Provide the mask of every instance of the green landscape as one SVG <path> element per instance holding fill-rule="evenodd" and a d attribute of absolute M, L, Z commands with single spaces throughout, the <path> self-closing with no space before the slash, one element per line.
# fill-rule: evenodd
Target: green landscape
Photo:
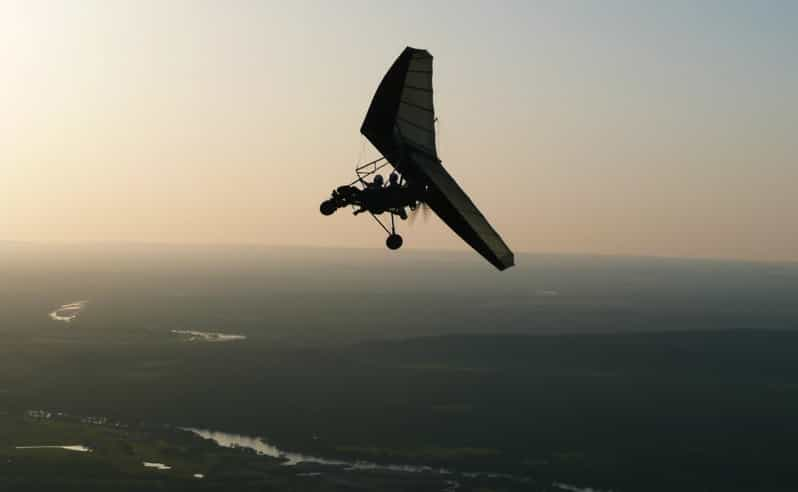
<path fill-rule="evenodd" d="M 87 264 L 77 252 L 4 251 L 2 297 L 0 363 L 0 487 L 4 490 L 450 490 L 466 491 L 567 490 L 787 490 L 798 478 L 793 448 L 798 441 L 798 334 L 793 293 L 798 292 L 798 270 L 789 265 L 638 259 L 530 256 L 503 290 L 473 283 L 479 269 L 421 254 L 396 267 L 395 296 L 385 301 L 377 287 L 384 272 L 363 273 L 370 265 L 350 267 L 365 283 L 328 287 L 306 272 L 309 263 L 320 276 L 340 252 L 307 250 L 302 261 L 276 263 L 280 250 L 244 250 L 228 257 L 220 250 L 127 251 L 111 248 Z M 182 428 L 226 433 L 279 448 L 272 456 L 245 447 L 227 448 Z M 88 300 L 71 321 L 52 320 L 48 313 L 80 300 Z M 83 445 L 92 450 L 18 449 L 18 446 Z M 451 278 L 474 289 L 446 294 Z M 430 271 L 443 280 L 417 285 L 415 278 Z M 489 325 L 483 320 L 497 309 L 506 314 Z M 361 308 L 343 307 L 346 295 L 359 300 Z M 317 307 L 311 312 L 300 308 L 310 297 Z M 165 464 L 169 470 L 144 467 L 143 462 Z M 419 333 L 416 318 L 424 318 L 426 333 Z"/>

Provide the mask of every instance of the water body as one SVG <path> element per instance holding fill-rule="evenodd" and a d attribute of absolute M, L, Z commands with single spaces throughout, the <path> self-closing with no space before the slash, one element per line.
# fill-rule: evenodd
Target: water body
<path fill-rule="evenodd" d="M 171 330 L 171 333 L 177 335 L 187 342 L 227 342 L 243 340 L 247 338 L 245 335 L 220 333 L 216 332 L 207 332 L 187 330 Z"/>
<path fill-rule="evenodd" d="M 564 483 L 554 482 L 552 485 L 564 491 L 569 492 L 613 492 L 610 490 L 608 491 L 604 491 L 600 489 L 588 488 L 582 488 Z"/>
<path fill-rule="evenodd" d="M 458 472 L 443 468 L 420 465 L 386 465 L 365 461 L 355 461 L 330 459 L 294 452 L 286 452 L 262 439 L 262 438 L 196 428 L 180 428 L 206 439 L 210 439 L 220 446 L 232 448 L 238 447 L 251 449 L 259 454 L 282 460 L 284 466 L 293 466 L 303 463 L 307 463 L 342 467 L 348 471 L 383 471 L 413 473 L 425 473 L 436 474 L 446 478 L 445 487 L 442 492 L 456 492 L 462 485 L 460 481 L 453 479 L 458 477 L 467 478 L 488 478 L 509 480 L 518 483 L 532 483 L 531 478 L 502 473 L 482 472 Z M 560 482 L 553 482 L 550 486 L 565 492 L 612 492 L 588 487 L 583 488 Z M 302 472 L 296 476 L 315 477 L 323 474 L 319 472 Z"/>
<path fill-rule="evenodd" d="M 383 471 L 413 473 L 427 473 L 445 476 L 454 476 L 459 475 L 469 478 L 485 477 L 490 478 L 511 480 L 516 482 L 529 483 L 531 479 L 502 473 L 475 472 L 467 473 L 460 473 L 444 468 L 421 465 L 378 464 L 373 462 L 330 459 L 300 453 L 283 451 L 276 446 L 265 441 L 261 438 L 195 428 L 181 428 L 204 438 L 212 440 L 218 445 L 231 448 L 240 447 L 254 450 L 259 454 L 282 460 L 285 466 L 294 466 L 301 463 L 307 463 L 342 467 L 348 471 Z M 447 485 L 459 487 L 459 482 L 452 481 Z"/>
<path fill-rule="evenodd" d="M 92 450 L 86 446 L 80 445 L 41 445 L 39 446 L 16 446 L 15 450 L 16 449 L 61 449 L 70 451 L 81 452 L 91 452 Z"/>
<path fill-rule="evenodd" d="M 353 463 L 341 460 L 333 460 L 292 452 L 286 452 L 271 444 L 265 441 L 261 438 L 194 428 L 182 428 L 182 430 L 191 432 L 203 438 L 213 440 L 217 445 L 231 448 L 240 447 L 255 450 L 258 454 L 282 460 L 284 461 L 284 465 L 291 466 L 301 463 L 311 463 L 336 466 L 349 466 Z"/>
<path fill-rule="evenodd" d="M 49 313 L 50 318 L 55 321 L 60 321 L 68 323 L 77 318 L 83 308 L 88 304 L 88 300 L 84 300 L 62 305 L 57 309 Z"/>

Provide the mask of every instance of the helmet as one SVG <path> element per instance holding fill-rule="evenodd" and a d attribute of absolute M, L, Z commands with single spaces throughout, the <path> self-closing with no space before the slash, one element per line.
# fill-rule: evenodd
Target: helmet
<path fill-rule="evenodd" d="M 382 185 L 383 183 L 383 179 L 382 175 L 377 174 L 374 178 L 373 180 L 374 184 L 378 185 Z"/>

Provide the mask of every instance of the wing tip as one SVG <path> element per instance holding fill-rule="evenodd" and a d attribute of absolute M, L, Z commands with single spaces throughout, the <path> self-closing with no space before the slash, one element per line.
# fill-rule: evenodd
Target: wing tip
<path fill-rule="evenodd" d="M 407 45 L 404 51 L 407 52 L 412 55 L 413 54 L 426 55 L 427 57 L 432 58 L 431 54 L 428 50 L 424 49 L 415 48 Z"/>
<path fill-rule="evenodd" d="M 513 253 L 508 254 L 510 255 L 499 258 L 494 262 L 492 262 L 499 271 L 503 271 L 511 267 L 515 266 L 514 255 Z"/>

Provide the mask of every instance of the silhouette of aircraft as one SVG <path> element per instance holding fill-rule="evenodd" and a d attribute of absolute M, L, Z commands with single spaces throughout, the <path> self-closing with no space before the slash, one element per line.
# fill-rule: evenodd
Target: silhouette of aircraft
<path fill-rule="evenodd" d="M 329 199 L 321 203 L 320 212 L 329 216 L 341 207 L 355 206 L 355 215 L 369 212 L 388 235 L 385 245 L 394 251 L 402 246 L 403 239 L 396 231 L 396 216 L 403 220 L 408 218 L 407 209 L 414 213 L 420 208 L 428 206 L 462 239 L 500 271 L 515 265 L 513 253 L 479 210 L 442 165 L 436 151 L 435 118 L 433 105 L 432 68 L 433 57 L 427 51 L 408 47 L 399 56 L 383 78 L 373 98 L 360 131 L 383 154 L 380 158 L 356 167 L 357 180 L 336 188 Z M 384 186 L 381 171 L 389 163 L 393 168 L 389 183 Z M 390 229 L 377 216 L 384 213 L 390 214 Z M 365 178 L 373 175 L 371 183 Z"/>

